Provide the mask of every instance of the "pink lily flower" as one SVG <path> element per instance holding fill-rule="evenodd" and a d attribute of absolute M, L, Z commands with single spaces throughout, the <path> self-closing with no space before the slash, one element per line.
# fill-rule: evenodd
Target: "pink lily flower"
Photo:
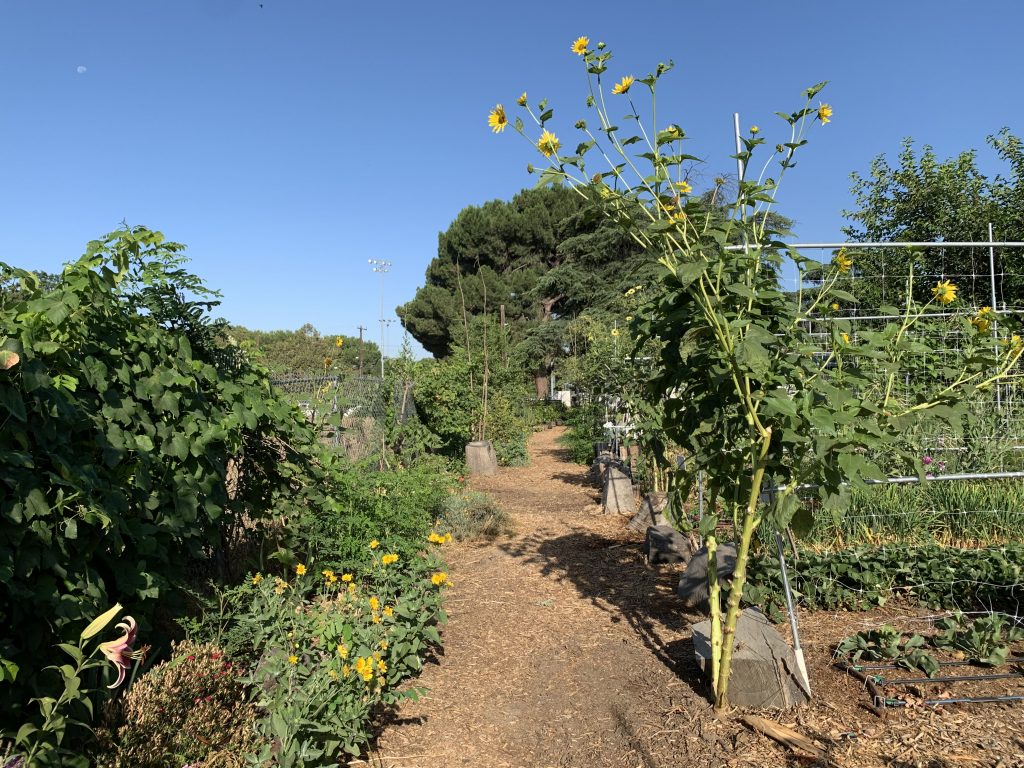
<path fill-rule="evenodd" d="M 127 670 L 131 667 L 133 660 L 143 658 L 145 654 L 145 649 L 134 650 L 132 646 L 136 639 L 137 628 L 135 618 L 127 616 L 115 626 L 125 632 L 120 638 L 100 644 L 99 648 L 106 658 L 114 664 L 118 671 L 117 680 L 107 688 L 115 688 L 122 684 L 125 678 Z"/>

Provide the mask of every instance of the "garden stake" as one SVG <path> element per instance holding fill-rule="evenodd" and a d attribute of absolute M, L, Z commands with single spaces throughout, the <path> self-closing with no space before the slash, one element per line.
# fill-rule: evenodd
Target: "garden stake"
<path fill-rule="evenodd" d="M 793 647 L 798 670 L 800 674 L 802 686 L 807 695 L 811 696 L 809 677 L 803 652 L 800 643 L 797 622 L 790 584 L 788 578 L 784 554 L 782 535 L 776 530 L 775 536 L 785 595 L 793 639 Z"/>

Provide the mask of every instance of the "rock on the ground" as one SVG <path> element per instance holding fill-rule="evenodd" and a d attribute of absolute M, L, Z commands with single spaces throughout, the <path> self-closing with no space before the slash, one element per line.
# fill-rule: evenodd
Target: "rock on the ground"
<path fill-rule="evenodd" d="M 680 579 L 676 592 L 687 608 L 695 608 L 707 604 L 709 597 L 707 579 L 708 553 L 705 545 L 694 553 Z M 721 543 L 716 548 L 716 557 L 719 581 L 724 590 L 728 587 L 735 569 L 737 554 L 736 546 L 731 543 Z"/>
<path fill-rule="evenodd" d="M 627 473 L 615 466 L 609 466 L 604 475 L 604 487 L 602 503 L 605 513 L 625 513 L 632 514 L 636 506 L 631 479 Z"/>
<path fill-rule="evenodd" d="M 650 526 L 646 529 L 645 540 L 642 546 L 642 552 L 650 565 L 686 562 L 692 557 L 693 551 L 692 543 L 689 537 L 679 532 L 669 525 Z"/>
<path fill-rule="evenodd" d="M 627 525 L 627 527 L 638 532 L 644 532 L 649 526 L 667 526 L 669 522 L 664 513 L 668 505 L 668 495 L 662 492 L 646 494 L 641 502 L 640 509 Z"/>
<path fill-rule="evenodd" d="M 793 650 L 763 614 L 753 609 L 744 609 L 738 617 L 728 692 L 729 703 L 737 707 L 787 709 L 807 703 L 809 697 L 802 685 Z M 710 634 L 710 620 L 692 626 L 694 648 L 697 661 L 704 673 L 709 675 L 711 653 Z"/>

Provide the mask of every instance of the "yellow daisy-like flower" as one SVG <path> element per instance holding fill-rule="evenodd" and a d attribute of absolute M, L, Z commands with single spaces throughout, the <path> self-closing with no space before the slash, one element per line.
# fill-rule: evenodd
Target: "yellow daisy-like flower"
<path fill-rule="evenodd" d="M 940 304 L 949 304 L 956 300 L 956 294 L 959 288 L 949 280 L 945 280 L 937 283 L 932 289 L 933 296 Z"/>
<path fill-rule="evenodd" d="M 617 328 L 613 328 L 610 334 L 614 337 L 618 337 L 621 333 L 619 329 Z"/>
<path fill-rule="evenodd" d="M 251 580 L 253 585 L 257 585 L 261 583 L 263 578 L 262 574 L 257 573 Z"/>
<path fill-rule="evenodd" d="M 381 559 L 382 564 L 386 566 L 398 561 L 399 557 L 398 555 L 393 553 L 385 554 Z"/>
<path fill-rule="evenodd" d="M 378 672 L 382 674 L 387 672 L 388 667 L 385 662 L 381 660 L 382 661 L 378 661 L 377 666 Z"/>
<path fill-rule="evenodd" d="M 523 92 L 519 98 L 518 98 L 516 103 L 521 107 L 526 105 L 527 101 L 527 93 Z"/>
<path fill-rule="evenodd" d="M 817 111 L 817 116 L 823 125 L 827 124 L 830 122 L 833 111 L 832 107 L 829 104 L 821 103 Z"/>
<path fill-rule="evenodd" d="M 581 36 L 574 41 L 571 47 L 572 52 L 578 55 L 584 55 L 587 51 L 589 43 L 589 38 L 585 36 Z"/>
<path fill-rule="evenodd" d="M 979 309 L 977 316 L 970 320 L 970 323 L 976 327 L 979 332 L 986 333 L 991 327 L 991 320 L 989 316 L 991 313 L 991 307 L 983 307 Z"/>
<path fill-rule="evenodd" d="M 625 296 L 631 296 L 635 294 L 636 292 L 636 288 L 630 288 L 625 292 Z"/>
<path fill-rule="evenodd" d="M 378 611 L 380 606 L 380 601 L 376 596 L 372 596 L 369 600 L 369 605 L 372 611 Z"/>
<path fill-rule="evenodd" d="M 389 644 L 387 640 L 381 640 L 379 645 L 382 650 L 387 650 L 389 646 Z"/>
<path fill-rule="evenodd" d="M 393 617 L 394 613 L 394 609 L 390 606 L 385 606 L 382 611 L 383 615 L 389 617 Z M 386 640 L 381 647 L 385 649 L 387 648 Z"/>
<path fill-rule="evenodd" d="M 627 93 L 632 85 L 635 81 L 635 77 L 626 75 L 628 76 L 623 76 L 619 83 L 615 84 L 612 89 L 612 95 L 619 95 Z"/>
<path fill-rule="evenodd" d="M 351 668 L 348 664 L 342 666 L 342 674 L 344 677 L 348 677 L 351 672 Z"/>
<path fill-rule="evenodd" d="M 433 585 L 437 586 L 441 586 L 448 583 L 448 577 L 447 573 L 443 572 L 435 572 L 431 577 L 431 581 Z"/>
<path fill-rule="evenodd" d="M 629 315 L 625 317 L 626 322 L 632 322 L 634 318 L 632 315 Z"/>
<path fill-rule="evenodd" d="M 275 579 L 275 592 L 278 594 L 282 594 L 288 587 L 288 583 L 279 577 Z"/>
<path fill-rule="evenodd" d="M 333 680 L 337 680 L 338 676 L 338 674 L 336 670 L 330 669 L 327 674 Z"/>
<path fill-rule="evenodd" d="M 537 142 L 537 147 L 545 157 L 550 157 L 558 152 L 561 145 L 555 134 L 545 129 Z"/>
<path fill-rule="evenodd" d="M 677 182 L 675 186 L 681 195 L 689 195 L 692 191 L 692 187 L 686 180 L 681 182 Z"/>
<path fill-rule="evenodd" d="M 758 126 L 754 125 L 755 126 L 751 126 L 750 131 L 751 134 L 754 135 L 758 134 L 760 130 Z"/>
<path fill-rule="evenodd" d="M 299 564 L 295 566 L 295 571 L 297 575 L 301 576 L 306 574 L 306 566 L 303 564 Z"/>
<path fill-rule="evenodd" d="M 342 643 L 337 645 L 336 651 L 340 658 L 344 659 L 348 658 L 349 652 L 348 647 Z"/>
<path fill-rule="evenodd" d="M 846 255 L 845 251 L 841 249 L 836 255 L 833 260 L 834 263 L 841 274 L 845 274 L 850 271 L 854 263 L 852 259 Z"/>
<path fill-rule="evenodd" d="M 832 311 L 837 311 L 841 308 L 840 307 L 838 303 L 831 303 L 830 307 Z"/>
<path fill-rule="evenodd" d="M 342 575 L 341 580 L 346 583 L 352 582 L 353 580 L 353 575 L 350 573 L 346 573 Z"/>
<path fill-rule="evenodd" d="M 845 345 L 850 343 L 850 338 L 849 334 L 844 332 L 845 333 L 841 333 L 841 337 Z"/>
<path fill-rule="evenodd" d="M 333 359 L 330 357 L 325 357 L 324 360 L 324 366 L 327 368 L 331 367 L 333 363 Z"/>
<path fill-rule="evenodd" d="M 348 586 L 348 592 L 351 593 L 355 593 L 357 588 L 355 583 L 349 583 Z"/>
<path fill-rule="evenodd" d="M 375 624 L 380 624 L 382 620 L 381 616 L 377 613 L 373 613 L 371 617 L 372 623 Z"/>
<path fill-rule="evenodd" d="M 291 655 L 288 659 L 289 664 L 295 665 L 297 664 L 299 659 L 296 655 Z"/>
<path fill-rule="evenodd" d="M 499 104 L 489 113 L 488 120 L 488 124 L 494 133 L 500 133 L 506 128 L 508 121 L 503 105 Z"/>
<path fill-rule="evenodd" d="M 338 336 L 335 341 L 335 346 L 340 349 L 343 345 L 343 341 L 342 337 Z"/>
<path fill-rule="evenodd" d="M 437 532 L 431 532 L 428 537 L 428 541 L 432 543 L 441 544 L 445 543 L 445 537 L 436 533 Z"/>
<path fill-rule="evenodd" d="M 377 549 L 380 545 L 378 540 L 375 539 L 370 542 L 369 547 L 371 549 Z"/>

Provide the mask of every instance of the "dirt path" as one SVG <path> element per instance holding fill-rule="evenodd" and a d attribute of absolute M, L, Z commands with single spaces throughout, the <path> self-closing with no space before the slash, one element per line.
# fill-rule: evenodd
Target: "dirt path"
<path fill-rule="evenodd" d="M 810 765 L 728 718 L 714 718 L 695 669 L 688 625 L 700 617 L 684 615 L 672 594 L 679 571 L 647 569 L 637 551 L 639 537 L 625 530 L 623 517 L 600 515 L 599 492 L 586 478 L 586 468 L 569 462 L 556 441 L 562 429 L 536 433 L 530 443 L 531 465 L 501 470 L 496 477 L 474 479 L 472 487 L 492 494 L 514 518 L 516 535 L 493 543 L 452 545 L 446 552 L 455 586 L 449 597 L 443 656 L 426 668 L 417 683 L 431 691 L 423 700 L 405 703 L 384 731 L 370 763 L 378 768 L 473 766 L 492 768 L 667 768 L 671 766 L 761 766 Z M 1023 765 L 1022 707 L 989 708 L 977 719 L 961 708 L 910 716 L 885 725 L 859 705 L 867 700 L 856 684 L 830 669 L 830 651 L 854 621 L 866 627 L 879 616 L 803 616 L 811 675 L 821 693 L 813 706 L 778 718 L 834 745 L 836 764 L 851 766 Z M 993 721 L 1002 723 L 1003 736 L 992 729 Z"/>

